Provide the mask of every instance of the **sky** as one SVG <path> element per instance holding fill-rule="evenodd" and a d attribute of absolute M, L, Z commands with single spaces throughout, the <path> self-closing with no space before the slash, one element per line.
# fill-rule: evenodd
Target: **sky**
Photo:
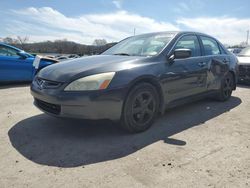
<path fill-rule="evenodd" d="M 238 0 L 236 1 L 222 0 L 127 0 L 34 0 L 0 0 L 0 16 L 1 20 L 0 29 L 0 38 L 20 36 L 29 36 L 29 42 L 34 42 L 63 39 L 84 44 L 92 44 L 95 39 L 105 39 L 109 42 L 116 42 L 134 34 L 134 27 L 137 34 L 161 31 L 174 31 L 178 30 L 191 31 L 197 31 L 209 34 L 219 39 L 222 43 L 232 45 L 241 43 L 246 41 L 247 30 L 250 30 L 250 0 Z"/>

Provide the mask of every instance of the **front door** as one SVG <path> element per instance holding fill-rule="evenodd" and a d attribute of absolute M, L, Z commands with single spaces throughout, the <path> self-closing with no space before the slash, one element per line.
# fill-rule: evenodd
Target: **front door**
<path fill-rule="evenodd" d="M 172 54 L 175 49 L 182 49 L 182 48 L 191 50 L 191 57 L 184 59 L 175 59 L 173 62 L 166 64 L 166 72 L 164 76 L 165 77 L 164 82 L 164 89 L 166 94 L 166 101 L 167 103 L 172 101 L 190 96 L 202 93 L 206 91 L 207 71 L 207 67 L 206 63 L 201 55 L 201 50 L 199 41 L 196 35 L 185 35 L 179 39 L 172 51 Z"/>
<path fill-rule="evenodd" d="M 0 46 L 0 81 L 30 81 L 32 78 L 32 60 L 28 58 L 27 59 L 23 59 L 23 58 L 17 55 L 17 51 L 14 49 L 4 46 Z"/>

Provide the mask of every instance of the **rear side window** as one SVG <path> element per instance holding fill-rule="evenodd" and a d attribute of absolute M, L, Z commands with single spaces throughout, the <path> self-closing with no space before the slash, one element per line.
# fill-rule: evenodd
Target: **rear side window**
<path fill-rule="evenodd" d="M 201 52 L 199 42 L 197 37 L 193 35 L 187 35 L 189 36 L 185 36 L 180 39 L 177 43 L 174 49 L 174 50 L 179 49 L 190 49 L 191 51 L 191 57 L 194 57 L 201 56 Z"/>
<path fill-rule="evenodd" d="M 214 39 L 207 37 L 202 36 L 200 37 L 204 48 L 204 51 L 205 55 L 216 55 L 220 54 L 220 50 L 218 44 Z"/>

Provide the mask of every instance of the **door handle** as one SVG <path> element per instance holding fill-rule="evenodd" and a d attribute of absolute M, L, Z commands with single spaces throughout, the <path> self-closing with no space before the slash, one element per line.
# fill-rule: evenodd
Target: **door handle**
<path fill-rule="evenodd" d="M 170 75 L 175 75 L 177 73 L 172 72 L 168 72 L 165 74 Z"/>
<path fill-rule="evenodd" d="M 203 67 L 207 64 L 204 62 L 200 62 L 197 64 L 201 67 Z"/>

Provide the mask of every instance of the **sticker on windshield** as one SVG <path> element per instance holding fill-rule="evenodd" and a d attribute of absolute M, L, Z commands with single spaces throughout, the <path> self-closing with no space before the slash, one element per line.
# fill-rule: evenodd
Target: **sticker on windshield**
<path fill-rule="evenodd" d="M 33 67 L 35 67 L 35 69 L 38 69 L 40 63 L 41 57 L 38 55 L 37 54 L 33 62 Z"/>

